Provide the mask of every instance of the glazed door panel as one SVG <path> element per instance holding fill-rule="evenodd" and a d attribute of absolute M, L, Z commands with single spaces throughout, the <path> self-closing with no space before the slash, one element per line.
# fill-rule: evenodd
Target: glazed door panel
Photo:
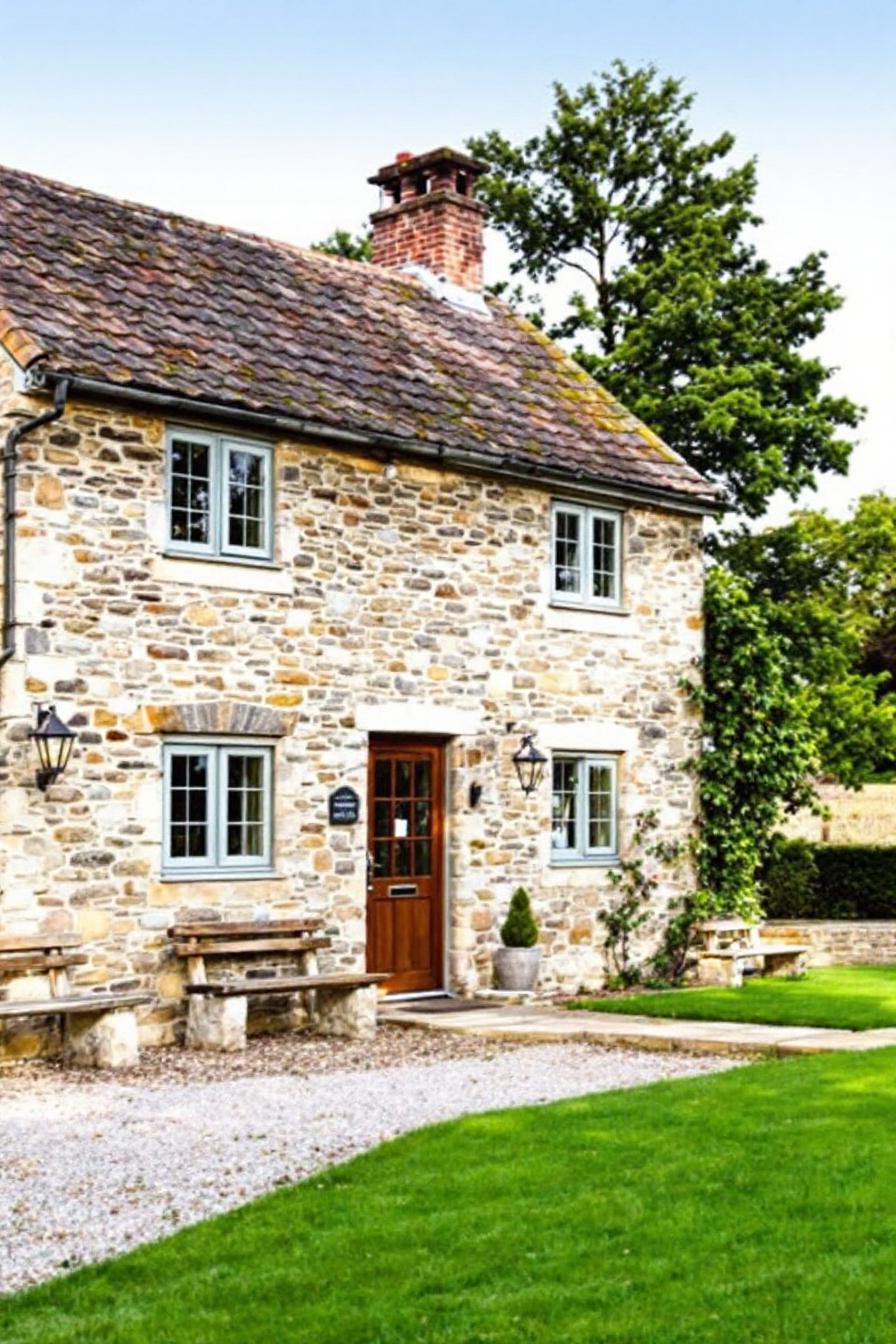
<path fill-rule="evenodd" d="M 391 974 L 384 988 L 389 992 L 419 991 L 442 988 L 443 854 L 443 746 L 421 739 L 373 739 L 370 746 L 368 816 L 367 969 Z"/>

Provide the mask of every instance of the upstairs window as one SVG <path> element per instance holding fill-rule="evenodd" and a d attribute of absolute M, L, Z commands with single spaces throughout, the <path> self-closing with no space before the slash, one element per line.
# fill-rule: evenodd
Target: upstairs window
<path fill-rule="evenodd" d="M 203 741 L 167 743 L 164 749 L 164 837 L 163 870 L 167 875 L 216 874 L 234 876 L 270 872 L 272 859 L 272 747 Z"/>
<path fill-rule="evenodd" d="M 552 599 L 558 603 L 605 608 L 618 607 L 621 599 L 621 513 L 607 509 L 557 502 L 552 507 Z"/>
<path fill-rule="evenodd" d="M 558 755 L 552 759 L 552 780 L 551 861 L 557 863 L 582 861 L 617 856 L 618 769 L 616 757 Z"/>
<path fill-rule="evenodd" d="M 263 560 L 272 559 L 272 446 L 203 432 L 199 430 L 169 430 L 167 450 L 167 542 L 170 550 L 200 555 Z"/>

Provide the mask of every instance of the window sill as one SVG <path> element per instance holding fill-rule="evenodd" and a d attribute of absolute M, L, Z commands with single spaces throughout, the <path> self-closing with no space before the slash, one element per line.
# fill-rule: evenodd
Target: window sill
<path fill-rule="evenodd" d="M 617 637 L 628 633 L 625 622 L 631 615 L 630 610 L 621 608 L 608 608 L 586 607 L 579 604 L 551 602 L 545 611 L 545 624 L 547 629 L 606 635 L 612 637 Z"/>
<path fill-rule="evenodd" d="M 559 859 L 553 856 L 549 861 L 550 868 L 557 871 L 562 871 L 566 869 L 597 868 L 605 868 L 618 866 L 621 860 L 618 854 L 613 855 L 584 857 L 565 859 Z"/>
<path fill-rule="evenodd" d="M 568 600 L 553 595 L 549 602 L 549 607 L 561 610 L 569 610 L 586 613 L 622 616 L 627 616 L 631 615 L 631 610 L 619 604 L 611 604 L 603 605 L 581 601 Z"/>
<path fill-rule="evenodd" d="M 191 882 L 217 883 L 239 881 L 285 881 L 287 876 L 272 869 L 247 871 L 207 870 L 176 873 L 168 871 L 160 873 L 157 880 L 164 884 L 177 884 Z"/>
<path fill-rule="evenodd" d="M 162 553 L 164 558 L 217 564 L 234 565 L 243 567 L 279 570 L 283 567 L 272 559 L 263 557 L 216 554 L 186 549 L 182 550 L 175 547 L 168 547 Z"/>
<path fill-rule="evenodd" d="M 281 565 L 272 561 L 254 560 L 222 556 L 205 556 L 187 552 L 167 550 L 152 560 L 150 568 L 152 577 L 157 580 L 190 585 L 280 595 L 291 595 L 293 591 L 293 574 Z"/>

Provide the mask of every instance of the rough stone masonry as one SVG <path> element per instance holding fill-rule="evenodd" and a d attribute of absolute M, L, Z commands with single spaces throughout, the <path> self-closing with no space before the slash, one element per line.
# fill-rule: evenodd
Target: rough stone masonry
<path fill-rule="evenodd" d="M 143 1041 L 169 1040 L 181 1015 L 182 970 L 167 956 L 165 930 L 174 917 L 320 914 L 334 935 L 333 953 L 321 970 L 363 967 L 365 954 L 366 827 L 329 827 L 327 794 L 346 782 L 364 795 L 368 742 L 363 707 L 382 704 L 440 714 L 465 710 L 465 731 L 449 735 L 447 910 L 450 984 L 466 994 L 491 981 L 490 955 L 513 888 L 527 885 L 541 929 L 543 989 L 597 986 L 604 974 L 600 910 L 611 894 L 606 863 L 563 868 L 550 863 L 550 785 L 527 799 L 517 786 L 511 757 L 520 740 L 507 723 L 538 729 L 540 746 L 618 752 L 622 849 L 638 812 L 655 807 L 666 839 L 686 838 L 694 818 L 694 785 L 684 765 L 699 745 L 699 719 L 679 685 L 701 651 L 701 522 L 687 514 L 628 504 L 624 510 L 624 598 L 620 612 L 569 611 L 550 605 L 550 495 L 548 490 L 401 462 L 386 474 L 380 461 L 286 438 L 275 445 L 275 565 L 256 567 L 165 555 L 164 420 L 74 399 L 62 420 L 23 441 L 18 485 L 19 537 L 17 656 L 3 669 L 0 711 L 0 927 L 7 932 L 66 928 L 82 934 L 90 958 L 77 983 L 150 987 L 159 997 L 140 1022 Z M 161 879 L 161 743 L 199 707 L 228 731 L 249 719 L 264 726 L 275 746 L 274 877 L 255 880 L 174 881 Z M 71 766 L 44 795 L 34 787 L 33 703 L 50 699 L 80 733 Z M 16 411 L 34 414 L 35 400 L 15 394 L 6 367 L 0 364 L 0 424 Z M 657 889 L 656 918 L 643 932 L 647 945 L 656 937 L 662 912 L 689 876 L 683 872 Z M 19 1030 L 6 1048 L 31 1054 L 47 1036 Z M 483 788 L 478 807 L 470 807 L 470 783 Z"/>

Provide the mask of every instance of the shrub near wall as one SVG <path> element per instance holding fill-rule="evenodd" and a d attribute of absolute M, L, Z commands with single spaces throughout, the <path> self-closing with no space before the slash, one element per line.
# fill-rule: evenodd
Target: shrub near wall
<path fill-rule="evenodd" d="M 813 844 L 803 840 L 789 840 L 778 836 L 760 878 L 761 902 L 767 919 L 806 919 L 829 920 L 896 919 L 896 846 L 869 846 Z"/>

